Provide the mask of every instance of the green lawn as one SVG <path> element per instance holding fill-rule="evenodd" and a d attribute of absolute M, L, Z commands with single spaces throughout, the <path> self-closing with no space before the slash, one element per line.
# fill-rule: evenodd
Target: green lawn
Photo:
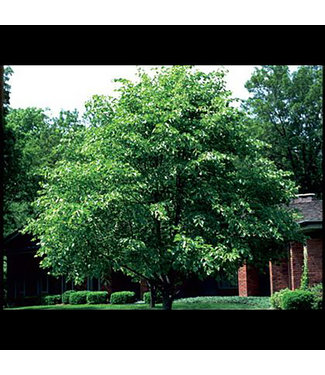
<path fill-rule="evenodd" d="M 270 309 L 269 301 L 269 297 L 197 297 L 195 298 L 191 298 L 176 300 L 173 304 L 173 310 L 263 310 Z M 136 304 L 114 305 L 109 304 L 89 305 L 88 304 L 82 305 L 65 305 L 38 306 L 32 306 L 12 308 L 8 308 L 4 310 L 151 310 L 148 304 Z M 157 303 L 155 310 L 162 310 L 162 305 Z"/>

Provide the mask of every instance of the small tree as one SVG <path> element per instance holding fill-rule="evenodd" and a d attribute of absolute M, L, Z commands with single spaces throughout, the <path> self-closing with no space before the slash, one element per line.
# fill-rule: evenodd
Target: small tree
<path fill-rule="evenodd" d="M 142 278 L 162 292 L 164 309 L 170 309 L 178 285 L 191 274 L 205 277 L 222 271 L 232 273 L 245 261 L 264 265 L 266 261 L 282 256 L 285 241 L 297 239 L 299 228 L 285 206 L 296 192 L 288 173 L 277 169 L 273 162 L 261 156 L 261 150 L 267 146 L 250 135 L 245 115 L 231 106 L 230 93 L 225 90 L 224 72 L 220 71 L 206 74 L 184 66 L 157 69 L 153 76 L 140 71 L 136 83 L 125 80 L 117 80 L 121 85 L 119 99 L 96 97 L 87 107 L 92 125 L 98 120 L 98 125 L 89 129 L 83 141 L 70 146 L 70 153 L 49 172 L 41 193 L 35 204 L 39 213 L 38 218 L 32 221 L 27 229 L 40 239 L 39 256 L 44 256 L 42 267 L 50 267 L 53 274 L 67 274 L 79 283 L 87 276 L 99 276 L 111 269 L 120 270 L 138 279 Z"/>

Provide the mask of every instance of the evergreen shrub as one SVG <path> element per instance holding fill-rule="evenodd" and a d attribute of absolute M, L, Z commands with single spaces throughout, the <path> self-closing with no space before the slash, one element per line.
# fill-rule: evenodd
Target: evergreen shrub
<path fill-rule="evenodd" d="M 71 293 L 69 296 L 69 303 L 73 305 L 82 304 L 86 304 L 87 302 L 87 296 L 88 292 L 86 291 L 76 291 L 75 293 Z"/>
<path fill-rule="evenodd" d="M 106 304 L 108 301 L 108 292 L 106 291 L 96 291 L 92 292 L 88 292 L 86 298 L 87 304 Z"/>
<path fill-rule="evenodd" d="M 113 304 L 130 304 L 135 302 L 135 292 L 129 291 L 122 291 L 118 292 L 115 292 L 111 294 L 110 299 L 110 303 Z"/>

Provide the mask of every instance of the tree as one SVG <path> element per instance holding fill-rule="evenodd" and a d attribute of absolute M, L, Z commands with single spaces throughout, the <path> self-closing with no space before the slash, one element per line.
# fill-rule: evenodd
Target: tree
<path fill-rule="evenodd" d="M 3 73 L 3 114 L 4 118 L 5 118 L 9 110 L 10 102 L 10 95 L 11 87 L 9 83 L 10 77 L 13 73 L 13 72 L 12 68 L 8 66 L 9 67 L 4 68 Z"/>
<path fill-rule="evenodd" d="M 291 73 L 288 66 L 277 66 L 269 65 L 257 68 L 245 86 L 252 95 L 247 101 L 245 108 L 251 112 L 257 125 L 255 129 L 259 137 L 269 143 L 272 147 L 266 155 L 275 162 L 277 166 L 285 170 L 292 171 L 294 179 L 299 186 L 300 193 L 314 192 L 321 196 L 322 190 L 322 66 L 302 66 Z"/>
<path fill-rule="evenodd" d="M 28 217 L 33 216 L 33 210 L 31 203 L 37 198 L 37 192 L 40 188 L 39 184 L 43 178 L 43 174 L 46 168 L 50 168 L 63 155 L 55 149 L 59 145 L 64 134 L 76 129 L 80 126 L 77 112 L 62 111 L 58 118 L 53 118 L 46 114 L 45 110 L 38 108 L 12 109 L 8 108 L 5 124 L 4 151 L 4 236 L 10 234 L 16 230 L 22 229 L 27 222 Z"/>
<path fill-rule="evenodd" d="M 11 86 L 9 85 L 9 81 L 10 77 L 13 72 L 13 70 L 9 67 L 4 68 L 3 66 L 0 66 L 0 91 L 1 89 L 0 98 L 0 116 L 2 121 L 1 124 L 5 125 L 6 116 L 9 110 L 10 100 L 10 94 Z M 1 291 L 3 291 L 3 300 L 6 301 L 7 295 L 7 258 L 5 254 L 3 256 L 3 279 L 0 279 L 3 283 L 3 287 L 0 287 Z M 8 134 L 4 126 L 1 129 L 3 137 L 2 139 L 8 138 Z M 2 142 L 3 149 L 6 153 L 6 144 Z M 2 170 L 1 177 L 2 182 L 4 175 Z"/>
<path fill-rule="evenodd" d="M 276 168 L 274 163 L 261 155 L 261 151 L 266 145 L 249 135 L 245 115 L 231 105 L 230 93 L 225 90 L 224 72 L 220 71 L 206 74 L 185 66 L 176 66 L 154 70 L 153 76 L 139 70 L 137 82 L 120 79 L 119 99 L 96 97 L 88 107 L 93 122 L 99 121 L 100 126 L 87 129 L 83 142 L 74 142 L 69 157 L 56 163 L 55 169 L 49 170 L 40 197 L 34 202 L 39 216 L 30 222 L 26 230 L 34 234 L 40 241 L 41 267 L 50 268 L 52 275 L 64 274 L 80 283 L 86 276 L 99 277 L 111 270 L 120 270 L 138 279 L 146 279 L 151 288 L 157 288 L 162 292 L 164 309 L 171 309 L 176 288 L 186 277 L 194 274 L 203 277 L 221 272 L 233 273 L 244 262 L 264 265 L 266 261 L 283 255 L 284 242 L 298 238 L 298 228 L 293 214 L 284 207 L 296 193 L 294 185 L 289 179 L 290 174 Z"/>

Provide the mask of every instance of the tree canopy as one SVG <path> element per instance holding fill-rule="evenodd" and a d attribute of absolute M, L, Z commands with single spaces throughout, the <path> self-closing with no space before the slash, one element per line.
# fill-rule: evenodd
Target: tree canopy
<path fill-rule="evenodd" d="M 301 66 L 291 73 L 288 66 L 281 66 L 267 65 L 256 69 L 252 76 L 245 86 L 252 95 L 245 104 L 245 108 L 251 112 L 254 118 L 255 130 L 259 138 L 273 146 L 268 150 L 267 155 L 280 168 L 293 172 L 293 177 L 299 187 L 299 193 L 315 193 L 321 196 L 322 190 L 322 120 L 322 66 Z"/>
<path fill-rule="evenodd" d="M 39 196 L 34 205 L 38 216 L 29 223 L 26 230 L 31 232 L 41 241 L 38 255 L 42 257 L 42 267 L 49 267 L 54 275 L 65 274 L 80 283 L 87 276 L 99 277 L 113 269 L 147 280 L 149 284 L 162 290 L 165 308 L 170 308 L 177 284 L 187 276 L 194 274 L 203 277 L 223 271 L 231 273 L 246 261 L 257 265 L 282 255 L 285 242 L 299 238 L 298 227 L 286 206 L 297 191 L 289 173 L 276 167 L 275 163 L 262 155 L 268 145 L 250 134 L 250 123 L 244 113 L 232 106 L 230 92 L 225 89 L 224 72 L 203 73 L 186 66 L 155 69 L 151 74 L 139 71 L 136 83 L 119 78 L 119 97 L 115 99 L 96 95 L 88 104 L 88 119 L 92 124 L 76 142 L 69 137 L 69 152 L 48 171 Z"/>
<path fill-rule="evenodd" d="M 62 111 L 58 118 L 53 118 L 48 115 L 45 110 L 38 108 L 12 109 L 8 107 L 5 119 L 4 138 L 4 236 L 10 234 L 16 230 L 21 229 L 25 226 L 29 217 L 33 216 L 33 210 L 31 203 L 37 198 L 37 192 L 40 188 L 39 182 L 42 181 L 45 169 L 51 167 L 58 160 L 62 157 L 62 153 L 57 151 L 56 148 L 61 142 L 63 135 L 69 132 L 77 130 L 80 126 L 77 112 Z"/>

